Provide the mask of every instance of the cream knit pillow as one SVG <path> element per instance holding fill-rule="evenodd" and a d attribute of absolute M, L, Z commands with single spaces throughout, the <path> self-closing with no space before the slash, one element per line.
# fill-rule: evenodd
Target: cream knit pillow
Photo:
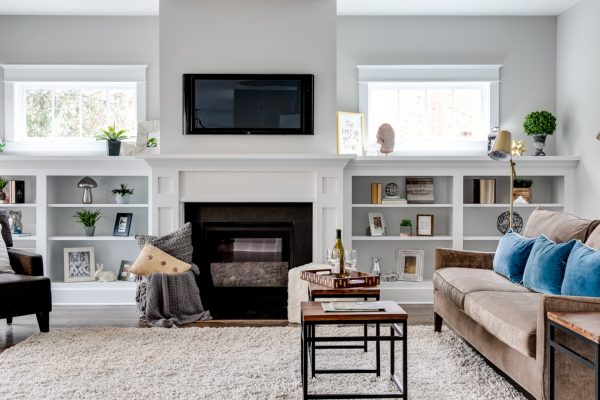
<path fill-rule="evenodd" d="M 153 273 L 175 274 L 190 271 L 191 265 L 182 261 L 174 257 L 154 246 L 150 244 L 146 244 L 132 266 L 129 270 L 132 273 L 142 276 L 149 275 Z"/>

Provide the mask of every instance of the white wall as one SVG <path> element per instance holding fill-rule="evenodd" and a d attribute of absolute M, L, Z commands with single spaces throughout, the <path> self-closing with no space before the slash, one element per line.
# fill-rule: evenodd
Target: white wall
<path fill-rule="evenodd" d="M 531 156 L 534 150 L 533 141 L 523 135 L 522 121 L 528 112 L 544 109 L 555 113 L 556 21 L 556 17 L 338 17 L 338 52 L 337 101 L 339 111 L 358 111 L 358 90 L 356 65 L 375 64 L 504 64 L 501 73 L 501 127 L 511 131 L 517 139 L 525 138 Z M 554 137 L 548 140 L 546 153 L 550 155 L 555 153 Z"/>
<path fill-rule="evenodd" d="M 159 80 L 158 17 L 67 17 L 45 16 L 0 16 L 0 64 L 149 64 L 147 75 L 147 119 L 159 119 Z M 4 100 L 3 85 L 0 85 L 0 137 L 4 138 Z M 4 79 L 0 68 L 0 81 Z"/>
<path fill-rule="evenodd" d="M 557 105 L 559 125 L 559 150 L 561 154 L 579 154 L 581 158 L 575 177 L 575 187 L 579 191 L 575 198 L 575 213 L 588 218 L 599 218 L 600 190 L 600 142 L 594 138 L 600 131 L 600 25 L 597 20 L 600 15 L 600 0 L 583 0 L 581 3 L 559 16 L 558 21 L 557 93 Z"/>
<path fill-rule="evenodd" d="M 336 69 L 336 0 L 160 0 L 161 106 L 161 153 L 335 153 Z M 183 136 L 182 131 L 182 73 L 311 73 L 315 75 L 315 136 L 214 136 L 197 135 Z"/>

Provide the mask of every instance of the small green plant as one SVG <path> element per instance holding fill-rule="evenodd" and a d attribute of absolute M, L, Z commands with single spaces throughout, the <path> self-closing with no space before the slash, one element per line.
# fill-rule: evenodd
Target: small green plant
<path fill-rule="evenodd" d="M 103 130 L 101 134 L 97 136 L 97 140 L 117 141 L 121 141 L 126 139 L 129 137 L 125 136 L 126 130 L 121 130 L 117 131 L 114 124 L 110 126 L 108 126 L 106 130 Z"/>
<path fill-rule="evenodd" d="M 3 142 L 0 138 L 0 153 L 1 155 L 4 151 L 6 144 L 7 143 Z"/>
<path fill-rule="evenodd" d="M 525 118 L 523 125 L 524 130 L 527 135 L 553 135 L 556 129 L 556 119 L 553 114 L 547 111 L 536 111 L 528 114 Z"/>
<path fill-rule="evenodd" d="M 400 226 L 411 226 L 412 228 L 412 221 L 409 219 L 404 219 L 402 220 L 401 221 Z"/>
<path fill-rule="evenodd" d="M 524 178 L 518 177 L 513 180 L 513 187 L 516 188 L 531 188 L 533 185 L 533 180 L 528 178 Z"/>
<path fill-rule="evenodd" d="M 86 227 L 92 227 L 96 225 L 96 224 L 103 216 L 100 209 L 95 211 L 87 210 L 77 211 L 73 217 L 77 223 L 79 223 Z"/>
<path fill-rule="evenodd" d="M 0 177 L 0 191 L 3 191 L 8 184 L 10 182 L 7 179 Z"/>
<path fill-rule="evenodd" d="M 119 195 L 124 196 L 128 194 L 131 195 L 134 193 L 134 189 L 129 189 L 127 184 L 120 183 L 120 188 L 116 189 L 114 189 L 110 192 L 114 195 Z"/>
<path fill-rule="evenodd" d="M 157 138 L 148 138 L 146 146 L 149 148 L 154 148 L 158 147 L 158 142 Z"/>

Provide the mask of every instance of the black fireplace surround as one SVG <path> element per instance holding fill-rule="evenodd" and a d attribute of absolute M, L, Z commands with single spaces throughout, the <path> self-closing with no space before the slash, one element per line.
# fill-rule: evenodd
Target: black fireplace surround
<path fill-rule="evenodd" d="M 287 273 L 289 269 L 312 262 L 312 203 L 186 203 L 184 207 L 185 221 L 192 223 L 192 237 L 194 249 L 193 260 L 199 267 L 201 272 L 198 280 L 203 304 L 216 319 L 287 319 Z"/>

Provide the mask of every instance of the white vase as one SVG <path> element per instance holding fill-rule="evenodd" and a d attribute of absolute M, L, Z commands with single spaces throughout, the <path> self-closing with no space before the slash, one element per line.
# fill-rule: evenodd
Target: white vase
<path fill-rule="evenodd" d="M 120 195 L 122 194 L 117 194 L 116 197 L 116 203 L 119 204 L 129 204 L 130 200 L 130 194 Z"/>

